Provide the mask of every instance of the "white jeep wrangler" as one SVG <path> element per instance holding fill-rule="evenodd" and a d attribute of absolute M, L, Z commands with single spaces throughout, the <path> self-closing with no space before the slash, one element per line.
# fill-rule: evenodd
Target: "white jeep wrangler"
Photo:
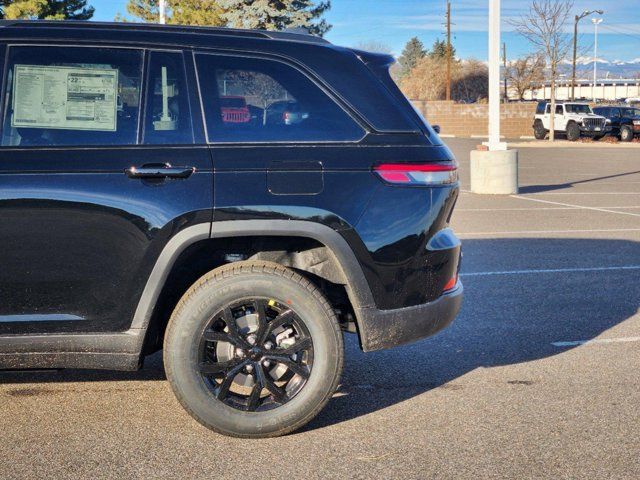
<path fill-rule="evenodd" d="M 572 102 L 559 102 L 555 105 L 554 128 L 556 133 L 566 134 L 567 140 L 574 141 L 579 139 L 581 135 L 585 136 L 589 136 L 595 139 L 601 138 L 611 131 L 611 126 L 605 117 L 594 114 L 589 104 Z M 550 112 L 551 104 L 545 101 L 538 102 L 533 127 L 535 139 L 541 140 L 545 138 L 549 131 L 550 121 Z"/>

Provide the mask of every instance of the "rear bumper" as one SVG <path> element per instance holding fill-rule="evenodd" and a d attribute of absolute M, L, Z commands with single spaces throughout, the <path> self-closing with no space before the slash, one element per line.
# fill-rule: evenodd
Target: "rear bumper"
<path fill-rule="evenodd" d="M 456 287 L 432 302 L 420 305 L 405 308 L 390 310 L 364 309 L 360 310 L 359 317 L 360 337 L 362 348 L 365 352 L 389 348 L 413 342 L 435 334 L 450 324 L 459 312 L 463 297 L 463 287 L 459 279 Z"/>

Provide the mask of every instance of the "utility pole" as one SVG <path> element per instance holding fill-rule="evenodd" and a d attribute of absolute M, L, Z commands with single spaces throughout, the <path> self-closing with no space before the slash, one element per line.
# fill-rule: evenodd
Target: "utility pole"
<path fill-rule="evenodd" d="M 447 0 L 446 26 L 447 30 L 447 43 L 446 52 L 447 56 L 446 63 L 446 100 L 449 101 L 451 100 L 451 63 L 452 59 L 451 36 L 451 4 Z"/>
<path fill-rule="evenodd" d="M 161 24 L 165 24 L 166 22 L 166 0 L 159 0 L 159 23 Z"/>
<path fill-rule="evenodd" d="M 504 103 L 508 103 L 508 96 L 507 75 L 507 61 L 506 46 L 506 42 L 503 42 L 503 63 L 504 85 Z"/>
<path fill-rule="evenodd" d="M 572 72 L 571 95 L 571 100 L 574 101 L 575 99 L 576 70 L 577 56 L 577 46 L 578 26 L 578 22 L 585 17 L 596 13 L 600 15 L 604 14 L 604 10 L 586 10 L 580 15 L 576 15 L 574 25 L 573 52 Z"/>

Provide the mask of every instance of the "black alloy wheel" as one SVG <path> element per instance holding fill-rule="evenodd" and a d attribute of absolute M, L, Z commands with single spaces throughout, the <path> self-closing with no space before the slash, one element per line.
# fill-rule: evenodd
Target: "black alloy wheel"
<path fill-rule="evenodd" d="M 286 404 L 305 386 L 313 366 L 313 342 L 307 329 L 297 314 L 290 308 L 272 299 L 254 298 L 239 301 L 227 306 L 215 315 L 203 333 L 200 348 L 199 372 L 210 387 L 213 395 L 219 400 L 236 409 L 251 412 L 268 410 Z"/>

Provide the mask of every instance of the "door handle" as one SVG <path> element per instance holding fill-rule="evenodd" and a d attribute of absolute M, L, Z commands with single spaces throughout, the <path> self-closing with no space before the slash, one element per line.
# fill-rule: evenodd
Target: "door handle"
<path fill-rule="evenodd" d="M 189 177 L 196 171 L 195 167 L 185 166 L 178 166 L 174 167 L 169 164 L 146 164 L 140 167 L 133 166 L 125 170 L 125 174 L 130 178 L 137 179 L 141 178 L 144 179 L 179 178 L 185 179 Z"/>

